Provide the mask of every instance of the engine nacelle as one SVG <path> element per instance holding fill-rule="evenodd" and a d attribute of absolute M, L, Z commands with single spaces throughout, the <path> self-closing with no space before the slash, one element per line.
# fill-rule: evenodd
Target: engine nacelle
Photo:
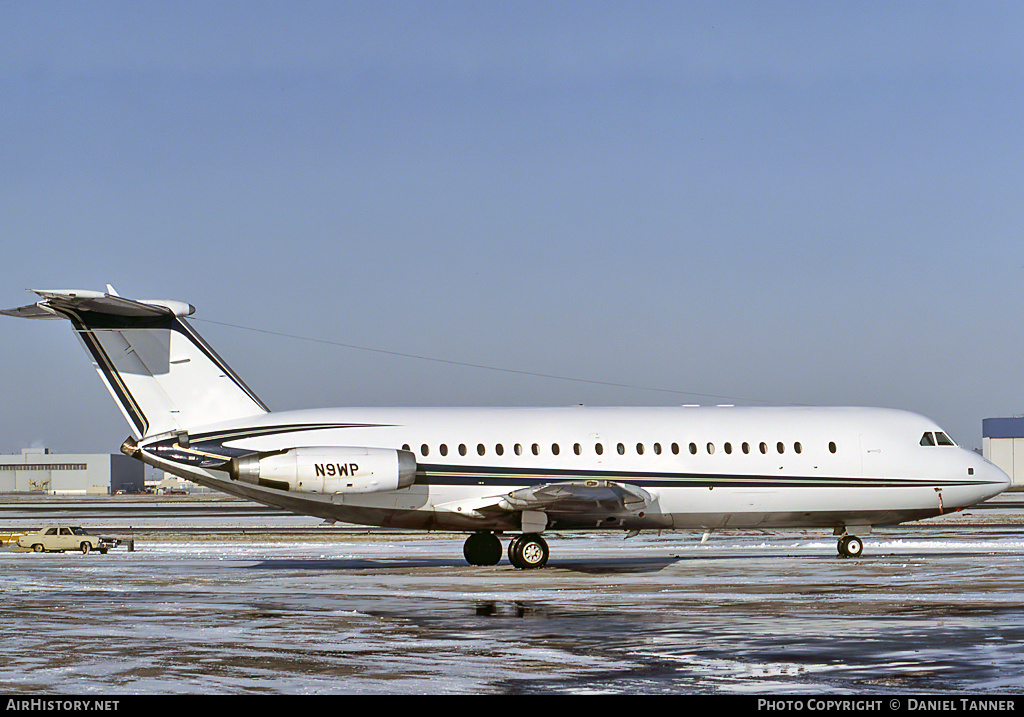
<path fill-rule="evenodd" d="M 414 454 L 408 451 L 391 449 L 354 447 L 303 447 L 265 453 L 255 453 L 232 459 L 229 465 L 231 479 L 255 485 L 282 490 L 317 493 L 369 493 L 395 490 L 408 487 L 414 484 L 417 464 Z"/>

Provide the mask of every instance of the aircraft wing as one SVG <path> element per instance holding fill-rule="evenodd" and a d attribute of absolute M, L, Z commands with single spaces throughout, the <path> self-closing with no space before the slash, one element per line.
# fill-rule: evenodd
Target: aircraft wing
<path fill-rule="evenodd" d="M 635 514 L 647 508 L 653 501 L 653 497 L 646 491 L 638 486 L 610 481 L 589 480 L 549 483 L 520 489 L 502 496 L 495 507 L 516 513 L 523 510 L 542 511 L 551 514 L 563 514 L 582 515 L 594 513 L 609 514 Z"/>
<path fill-rule="evenodd" d="M 604 520 L 612 516 L 621 518 L 640 514 L 654 502 L 655 498 L 649 492 L 635 485 L 602 480 L 552 482 L 531 486 L 500 495 L 450 503 L 436 506 L 436 510 L 456 512 L 466 517 L 483 519 L 498 513 L 512 513 L 534 512 L 543 513 L 554 519 L 562 518 L 571 519 L 575 522 L 587 519 L 591 516 Z"/>

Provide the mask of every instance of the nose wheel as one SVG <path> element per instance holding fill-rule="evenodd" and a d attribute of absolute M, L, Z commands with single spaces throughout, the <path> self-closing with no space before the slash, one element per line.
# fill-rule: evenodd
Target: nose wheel
<path fill-rule="evenodd" d="M 859 558 L 863 551 L 863 543 L 861 539 L 856 536 L 850 535 L 843 535 L 838 541 L 837 548 L 840 557 L 847 558 Z"/>

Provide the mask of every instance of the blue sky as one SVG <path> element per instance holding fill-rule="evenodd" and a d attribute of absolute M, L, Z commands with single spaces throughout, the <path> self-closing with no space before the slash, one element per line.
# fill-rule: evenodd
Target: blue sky
<path fill-rule="evenodd" d="M 981 418 L 1024 413 L 1020 363 L 1024 217 L 1021 206 L 1024 147 L 1024 5 L 923 3 L 196 2 L 7 2 L 0 4 L 0 228 L 3 234 L 0 301 L 6 308 L 31 302 L 27 288 L 115 288 L 126 297 L 183 299 L 198 307 L 195 325 L 273 409 L 334 405 L 800 404 L 897 406 L 930 415 L 966 446 L 980 446 Z M 41 443 L 56 451 L 113 451 L 129 430 L 65 324 L 3 319 L 2 453 Z M 263 334 L 224 323 L 382 350 L 644 388 L 627 388 L 483 370 Z"/>

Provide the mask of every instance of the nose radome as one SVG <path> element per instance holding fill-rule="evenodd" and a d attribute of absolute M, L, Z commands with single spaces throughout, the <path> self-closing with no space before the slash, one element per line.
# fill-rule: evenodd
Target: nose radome
<path fill-rule="evenodd" d="M 1010 487 L 1011 483 L 1011 478 L 1000 468 L 986 459 L 979 460 L 980 466 L 976 468 L 976 472 L 981 474 L 980 476 L 988 485 L 989 490 L 987 495 L 981 500 L 985 500 L 1001 493 Z"/>
<path fill-rule="evenodd" d="M 989 463 L 989 468 L 994 474 L 998 476 L 1003 486 L 1000 492 L 1009 488 L 1011 484 L 1011 480 L 1010 476 L 998 467 L 991 463 Z"/>

